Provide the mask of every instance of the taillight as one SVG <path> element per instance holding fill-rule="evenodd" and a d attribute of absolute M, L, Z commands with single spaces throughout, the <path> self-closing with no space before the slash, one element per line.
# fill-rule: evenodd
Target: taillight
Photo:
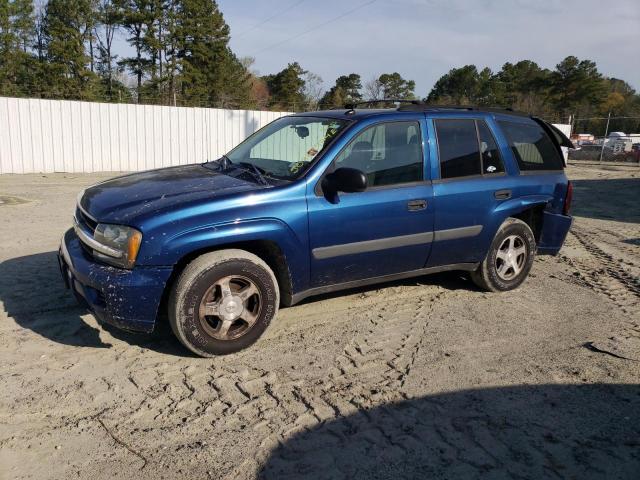
<path fill-rule="evenodd" d="M 563 214 L 565 215 L 569 215 L 570 210 L 573 196 L 573 186 L 571 182 L 572 181 L 568 181 L 567 189 L 565 199 L 563 210 Z"/>

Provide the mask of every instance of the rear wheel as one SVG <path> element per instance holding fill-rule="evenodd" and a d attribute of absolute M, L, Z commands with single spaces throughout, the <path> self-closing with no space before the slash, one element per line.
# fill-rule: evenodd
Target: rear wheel
<path fill-rule="evenodd" d="M 204 357 L 236 352 L 249 346 L 259 338 L 277 313 L 279 302 L 279 293 L 276 277 L 266 263 L 256 256 L 246 251 L 231 249 L 204 254 L 192 261 L 185 269 L 174 286 L 169 299 L 169 317 L 172 330 L 180 341 L 193 352 Z"/>
<path fill-rule="evenodd" d="M 529 226 L 521 220 L 509 217 L 502 225 L 495 236 L 489 251 L 486 257 L 475 272 L 470 273 L 472 280 L 481 288 L 491 291 L 507 291 L 517 288 L 526 278 L 531 270 L 536 249 L 535 237 Z"/>

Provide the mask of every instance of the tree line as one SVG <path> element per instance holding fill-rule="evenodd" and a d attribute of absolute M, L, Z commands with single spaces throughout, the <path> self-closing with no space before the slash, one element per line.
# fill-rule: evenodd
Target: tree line
<path fill-rule="evenodd" d="M 251 108 L 281 110 L 302 110 L 343 107 L 346 103 L 389 98 L 410 100 L 419 99 L 431 104 L 505 107 L 529 112 L 555 121 L 612 115 L 616 117 L 611 123 L 610 130 L 640 131 L 640 97 L 626 81 L 604 76 L 593 61 L 568 56 L 551 71 L 529 60 L 504 64 L 498 72 L 470 65 L 452 69 L 441 77 L 424 97 L 415 93 L 415 81 L 403 78 L 398 72 L 385 73 L 366 82 L 356 73 L 342 75 L 325 91 L 321 77 L 292 62 L 275 74 L 261 75 L 253 69 L 254 58 L 238 58 L 229 47 L 230 30 L 215 0 L 49 0 L 36 10 L 31 0 L 0 0 L 0 95 L 113 102 L 126 102 L 228 108 Z M 604 119 L 578 122 L 577 129 L 603 134 Z M 121 56 L 113 49 L 116 35 L 124 37 L 129 46 L 129 56 Z"/>

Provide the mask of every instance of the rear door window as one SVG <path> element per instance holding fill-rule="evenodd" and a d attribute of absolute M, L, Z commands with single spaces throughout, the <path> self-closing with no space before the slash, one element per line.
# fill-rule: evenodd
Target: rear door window
<path fill-rule="evenodd" d="M 479 175 L 482 173 L 480 152 L 475 122 L 473 119 L 437 119 L 435 122 L 440 161 L 440 171 L 442 179 Z"/>
<path fill-rule="evenodd" d="M 556 147 L 553 142 L 540 126 L 536 124 L 525 124 L 500 120 L 498 123 L 506 136 L 510 147 L 517 161 L 521 171 L 550 170 L 563 170 L 563 161 Z"/>

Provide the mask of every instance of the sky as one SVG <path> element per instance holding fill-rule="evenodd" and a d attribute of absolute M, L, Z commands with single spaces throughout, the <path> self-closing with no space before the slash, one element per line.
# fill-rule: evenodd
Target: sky
<path fill-rule="evenodd" d="M 640 91 L 640 0 L 436 0 L 219 0 L 218 4 L 231 30 L 231 47 L 238 57 L 255 56 L 254 68 L 262 75 L 278 72 L 293 60 L 299 62 L 303 68 L 321 76 L 326 88 L 330 88 L 339 75 L 359 72 L 365 82 L 383 73 L 398 71 L 404 78 L 416 81 L 416 95 L 426 96 L 437 79 L 453 68 L 473 63 L 480 68 L 488 66 L 495 72 L 505 63 L 528 59 L 551 69 L 568 55 L 596 61 L 600 73 L 625 80 Z"/>

